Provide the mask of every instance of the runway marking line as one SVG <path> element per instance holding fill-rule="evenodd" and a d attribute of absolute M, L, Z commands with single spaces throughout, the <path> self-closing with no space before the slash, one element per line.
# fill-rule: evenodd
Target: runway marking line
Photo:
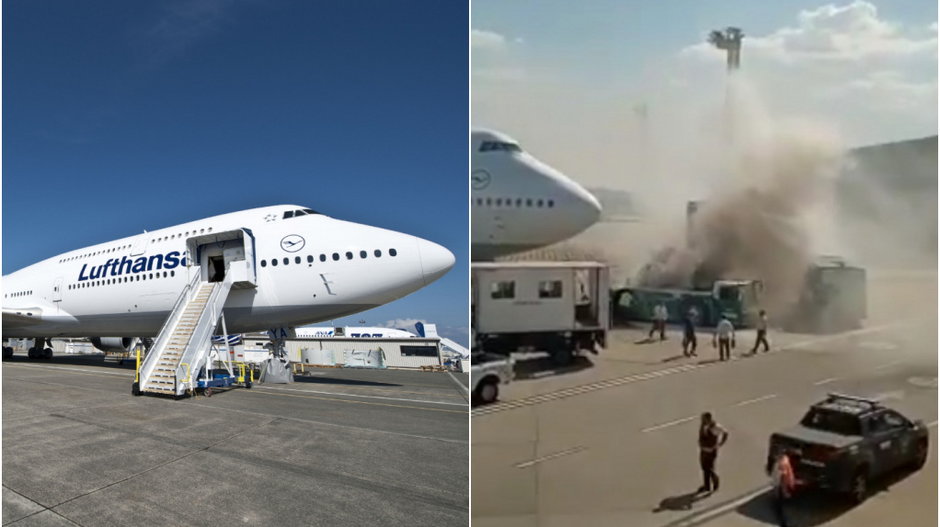
<path fill-rule="evenodd" d="M 544 456 L 528 461 L 516 464 L 515 467 L 521 469 L 530 467 L 542 462 L 547 461 L 565 456 L 574 454 L 586 450 L 586 447 L 580 446 L 579 446 Z"/>
<path fill-rule="evenodd" d="M 448 375 L 452 380 L 458 387 L 466 400 L 469 400 L 469 387 L 464 385 L 461 381 L 454 376 L 449 370 L 445 370 Z"/>
<path fill-rule="evenodd" d="M 452 410 L 436 408 L 430 408 L 408 405 L 401 405 L 386 403 L 380 403 L 364 401 L 358 401 L 343 399 L 329 397 L 311 396 L 277 393 L 272 393 L 268 391 L 257 390 L 259 391 L 252 390 L 251 392 L 242 392 L 245 393 L 258 393 L 266 395 L 288 397 L 293 397 L 324 400 L 354 404 L 414 409 L 418 410 L 427 411 L 464 414 L 467 411 Z"/>
<path fill-rule="evenodd" d="M 771 485 L 763 485 L 738 497 L 686 517 L 670 523 L 666 527 L 691 527 L 703 524 L 727 513 L 734 509 L 771 489 Z"/>
<path fill-rule="evenodd" d="M 475 409 L 471 411 L 471 417 L 479 417 L 492 414 L 555 401 L 604 389 L 683 372 L 696 370 L 722 364 L 717 362 L 711 362 L 688 364 L 600 381 L 584 385 L 561 389 L 556 391 L 524 398 L 512 401 L 506 401 Z M 800 348 L 823 342 L 843 339 L 864 334 L 873 333 L 914 324 L 918 322 L 895 322 L 862 329 L 800 341 L 777 348 L 778 351 Z"/>
<path fill-rule="evenodd" d="M 812 383 L 816 386 L 818 386 L 830 383 L 840 379 L 840 377 L 831 377 Z"/>
<path fill-rule="evenodd" d="M 873 368 L 872 367 L 872 371 L 877 371 L 895 366 L 901 363 L 903 361 L 897 360 L 882 364 Z"/>
<path fill-rule="evenodd" d="M 445 405 L 466 407 L 466 403 L 441 402 L 435 401 L 410 399 L 381 396 L 341 393 L 343 392 L 327 392 L 315 390 L 268 387 L 257 386 L 256 389 L 279 391 L 291 391 L 305 393 L 310 393 L 353 397 L 377 399 L 430 404 Z"/>
<path fill-rule="evenodd" d="M 396 398 L 381 396 L 375 396 L 337 392 L 328 392 L 312 390 L 304 390 L 285 388 L 264 387 L 256 385 L 256 389 L 265 390 L 290 390 L 294 391 L 329 395 L 379 399 L 430 404 L 466 407 L 466 403 L 458 403 Z M 63 370 L 88 375 L 115 375 L 129 378 L 132 376 L 124 373 L 100 371 L 92 371 L 85 369 L 75 368 L 60 366 L 52 366 L 17 364 L 7 364 L 13 366 L 24 367 L 28 369 L 59 370 Z"/>
<path fill-rule="evenodd" d="M 736 407 L 740 407 L 771 399 L 776 398 L 779 394 L 770 394 L 767 395 L 751 399 L 739 402 L 732 406 Z"/>
<path fill-rule="evenodd" d="M 694 420 L 698 416 L 691 416 L 664 423 L 640 430 L 645 433 L 665 428 Z"/>

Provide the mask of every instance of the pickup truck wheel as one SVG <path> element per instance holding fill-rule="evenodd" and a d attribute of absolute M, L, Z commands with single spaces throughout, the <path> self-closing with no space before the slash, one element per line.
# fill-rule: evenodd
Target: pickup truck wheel
<path fill-rule="evenodd" d="M 860 468 L 853 476 L 851 481 L 850 496 L 851 499 L 854 504 L 860 504 L 865 501 L 868 496 L 868 476 L 866 468 Z"/>
<path fill-rule="evenodd" d="M 918 470 L 923 467 L 926 463 L 928 456 L 929 449 L 928 448 L 928 443 L 926 440 L 922 440 L 917 443 L 915 451 L 915 455 L 913 465 L 912 464 L 914 470 Z"/>
<path fill-rule="evenodd" d="M 485 382 L 477 389 L 477 395 L 480 402 L 484 404 L 489 404 L 495 402 L 498 397 L 498 383 L 490 381 L 489 382 Z"/>
<path fill-rule="evenodd" d="M 573 354 L 571 350 L 563 349 L 553 350 L 552 356 L 552 360 L 555 365 L 561 367 L 567 366 L 571 363 L 573 358 Z"/>

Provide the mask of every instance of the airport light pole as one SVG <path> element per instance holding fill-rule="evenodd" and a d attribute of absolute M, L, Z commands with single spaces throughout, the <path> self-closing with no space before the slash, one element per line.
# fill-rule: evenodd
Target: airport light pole
<path fill-rule="evenodd" d="M 727 69 L 729 80 L 726 85 L 725 103 L 724 105 L 727 140 L 730 144 L 733 140 L 734 112 L 732 98 L 730 76 L 740 69 L 740 65 L 741 43 L 744 37 L 744 32 L 739 28 L 730 26 L 722 30 L 714 30 L 709 33 L 707 40 L 718 49 L 726 52 L 727 62 Z"/>
<path fill-rule="evenodd" d="M 708 42 L 717 48 L 726 52 L 728 73 L 732 73 L 740 68 L 740 61 L 741 45 L 744 35 L 743 31 L 739 28 L 730 26 L 723 30 L 715 30 L 711 31 L 708 37 Z"/>

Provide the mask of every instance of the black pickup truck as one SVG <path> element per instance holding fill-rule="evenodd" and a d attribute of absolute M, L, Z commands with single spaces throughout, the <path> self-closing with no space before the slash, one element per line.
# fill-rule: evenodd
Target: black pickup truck
<path fill-rule="evenodd" d="M 813 405 L 798 426 L 771 435 L 766 468 L 768 474 L 776 458 L 782 450 L 787 449 L 792 453 L 791 461 L 796 477 L 802 484 L 803 489 L 826 489 L 847 494 L 856 504 L 864 501 L 868 494 L 870 481 L 902 467 L 918 469 L 925 464 L 928 454 L 928 429 L 921 420 L 912 421 L 895 411 L 882 406 L 877 400 L 832 393 L 823 401 Z"/>

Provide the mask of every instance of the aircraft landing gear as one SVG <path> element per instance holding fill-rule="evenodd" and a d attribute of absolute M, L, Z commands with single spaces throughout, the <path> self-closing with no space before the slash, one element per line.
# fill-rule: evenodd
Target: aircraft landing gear
<path fill-rule="evenodd" d="M 46 338 L 36 338 L 34 346 L 28 350 L 28 358 L 33 360 L 42 359 L 48 360 L 52 358 L 53 354 L 53 349 L 45 347 L 46 342 Z"/>

